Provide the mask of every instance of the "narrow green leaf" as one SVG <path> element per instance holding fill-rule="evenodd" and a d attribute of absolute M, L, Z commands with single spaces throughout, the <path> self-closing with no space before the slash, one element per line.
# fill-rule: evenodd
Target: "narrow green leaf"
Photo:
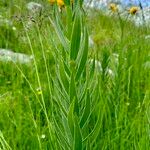
<path fill-rule="evenodd" d="M 2 150 L 12 150 L 12 149 L 9 145 L 5 139 L 1 130 L 0 131 L 0 150 L 1 150 L 2 147 Z"/>
<path fill-rule="evenodd" d="M 70 106 L 68 114 L 68 123 L 72 136 L 74 136 L 74 113 L 73 115 L 74 111 L 74 100 L 73 100 Z"/>
<path fill-rule="evenodd" d="M 81 32 L 81 18 L 80 11 L 79 8 L 77 12 L 76 10 L 75 18 L 74 22 L 73 27 L 71 38 L 71 44 L 70 55 L 70 59 L 72 60 L 76 60 L 79 50 L 80 46 Z"/>
<path fill-rule="evenodd" d="M 88 55 L 88 33 L 86 28 L 85 30 L 85 35 L 84 44 L 82 56 L 79 66 L 77 70 L 76 76 L 76 80 L 78 80 L 80 77 L 85 67 Z"/>
<path fill-rule="evenodd" d="M 70 4 L 70 0 L 64 0 L 65 5 L 67 8 Z"/>
<path fill-rule="evenodd" d="M 73 137 L 70 131 L 70 129 L 68 123 L 68 118 L 64 117 L 62 117 L 62 122 L 64 129 L 65 134 L 66 132 L 66 137 L 68 140 L 70 146 L 73 145 Z M 67 113 L 67 115 L 68 115 L 68 114 Z"/>
<path fill-rule="evenodd" d="M 90 71 L 90 78 L 92 78 L 94 74 L 95 66 L 95 56 L 92 62 L 91 61 L 92 65 Z"/>
<path fill-rule="evenodd" d="M 81 0 L 74 0 L 73 10 L 74 8 L 74 10 L 78 9 L 82 7 L 81 2 Z"/>
<path fill-rule="evenodd" d="M 99 114 L 98 119 L 93 130 L 90 135 L 90 139 L 92 139 L 92 141 L 91 146 L 93 142 L 94 143 L 96 139 L 99 134 L 101 127 L 102 129 L 102 124 L 103 120 L 102 122 L 104 115 L 104 109 L 100 111 Z"/>
<path fill-rule="evenodd" d="M 64 61 L 64 68 L 68 76 L 71 76 L 71 74 L 68 66 Z"/>
<path fill-rule="evenodd" d="M 66 6 L 67 18 L 67 36 L 69 40 L 71 38 L 72 26 L 73 22 L 72 21 L 72 11 L 70 6 Z M 70 0 L 69 1 L 70 3 Z M 69 5 L 70 5 L 70 4 L 69 3 Z"/>
<path fill-rule="evenodd" d="M 58 81 L 59 82 L 55 82 L 54 96 L 58 102 L 60 101 L 63 106 L 66 107 L 67 104 L 67 107 L 70 103 L 70 100 L 69 95 L 66 91 L 66 90 L 63 84 L 60 76 L 58 75 L 57 74 Z M 66 101 L 61 101 L 61 99 L 64 99 Z M 60 73 L 56 73 L 58 74 Z"/>
<path fill-rule="evenodd" d="M 78 99 L 76 91 L 76 87 L 75 82 L 74 75 L 73 72 L 71 76 L 70 87 L 70 102 L 71 102 L 73 98 L 75 101 L 74 110 L 77 115 L 79 115 L 79 108 L 78 103 Z"/>
<path fill-rule="evenodd" d="M 61 144 L 61 145 L 65 150 L 69 149 L 70 145 L 69 145 L 68 141 L 64 135 L 64 133 L 63 133 L 61 128 L 59 126 L 54 116 L 53 120 L 54 118 L 55 129 L 56 127 L 55 131 L 56 130 L 55 132 L 57 136 L 57 138 Z"/>
<path fill-rule="evenodd" d="M 61 80 L 65 89 L 68 94 L 69 91 L 69 80 L 65 71 L 64 65 L 62 61 L 61 60 L 59 69 Z"/>
<path fill-rule="evenodd" d="M 73 150 L 82 150 L 82 138 L 81 131 L 78 120 L 78 116 L 77 118 L 76 114 L 74 118 L 75 122 L 74 120 L 75 124 L 74 137 L 74 145 Z"/>
<path fill-rule="evenodd" d="M 86 150 L 91 150 L 90 145 L 90 141 L 88 140 L 87 139 Z"/>
<path fill-rule="evenodd" d="M 90 114 L 90 98 L 89 89 L 87 92 L 86 102 L 84 111 L 82 117 L 81 116 L 80 127 L 82 128 L 86 122 Z"/>
<path fill-rule="evenodd" d="M 55 96 L 53 99 L 53 103 L 57 105 L 54 107 L 58 107 L 61 111 L 63 116 L 64 115 L 66 117 L 67 117 L 67 113 L 65 108 L 59 99 L 61 98 L 56 99 L 55 97 L 58 97 L 56 95 Z"/>
<path fill-rule="evenodd" d="M 69 39 L 68 41 L 67 37 L 65 37 L 65 36 L 58 22 L 57 24 L 57 21 L 52 21 L 49 17 L 51 24 L 52 24 L 59 39 L 62 45 L 66 51 L 68 51 L 70 46 Z"/>

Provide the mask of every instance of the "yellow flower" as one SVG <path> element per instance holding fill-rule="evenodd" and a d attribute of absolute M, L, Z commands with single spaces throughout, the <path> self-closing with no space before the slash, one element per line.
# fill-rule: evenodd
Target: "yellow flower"
<path fill-rule="evenodd" d="M 118 8 L 116 4 L 115 3 L 111 3 L 109 6 L 110 10 L 113 12 L 117 12 L 118 10 Z"/>
<path fill-rule="evenodd" d="M 48 2 L 51 2 L 49 3 L 53 5 L 56 1 L 58 3 L 56 4 L 60 7 L 63 7 L 65 5 L 63 0 L 48 0 Z"/>
<path fill-rule="evenodd" d="M 129 9 L 129 13 L 132 15 L 134 15 L 138 12 L 139 8 L 139 7 L 134 6 Z"/>
<path fill-rule="evenodd" d="M 37 93 L 38 95 L 42 95 L 42 91 L 38 91 Z"/>
<path fill-rule="evenodd" d="M 42 91 L 41 87 L 38 87 L 36 90 L 38 95 L 42 95 Z"/>
<path fill-rule="evenodd" d="M 65 6 L 64 5 L 64 1 L 62 0 L 57 0 L 57 5 L 61 7 Z"/>

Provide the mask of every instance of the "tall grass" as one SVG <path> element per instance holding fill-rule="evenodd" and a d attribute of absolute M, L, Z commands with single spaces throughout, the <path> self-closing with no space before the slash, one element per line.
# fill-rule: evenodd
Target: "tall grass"
<path fill-rule="evenodd" d="M 87 10 L 82 5 L 82 1 L 75 1 L 72 6 L 69 0 L 65 0 L 65 7 L 61 12 L 55 4 L 52 8 L 51 13 L 43 22 L 42 26 L 38 26 L 38 19 L 31 30 L 24 30 L 23 34 L 26 38 L 27 43 L 22 43 L 22 45 L 16 45 L 16 49 L 21 48 L 34 56 L 33 65 L 29 66 L 24 66 L 14 63 L 0 63 L 1 70 L 0 71 L 0 149 L 21 149 L 19 150 L 28 149 L 80 150 L 119 149 L 131 149 L 148 150 L 150 146 L 150 85 L 150 74 L 148 65 L 150 52 L 149 39 L 145 40 L 145 36 L 150 32 L 149 28 L 143 27 L 135 27 L 131 22 L 126 22 L 122 31 L 118 18 L 112 18 L 104 16 L 100 13 L 91 11 L 89 15 Z M 89 35 L 90 33 L 95 43 L 94 47 L 89 48 Z M 19 28 L 25 29 L 27 27 L 23 18 Z"/>

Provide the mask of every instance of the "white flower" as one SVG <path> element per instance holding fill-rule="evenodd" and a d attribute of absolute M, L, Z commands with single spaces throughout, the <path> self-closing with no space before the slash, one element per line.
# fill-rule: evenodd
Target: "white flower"
<path fill-rule="evenodd" d="M 144 37 L 146 38 L 144 39 L 150 39 L 150 35 L 148 35 Z"/>
<path fill-rule="evenodd" d="M 46 135 L 45 137 L 45 134 L 42 134 L 41 137 L 43 139 L 45 139 Z"/>
<path fill-rule="evenodd" d="M 16 31 L 16 27 L 14 26 L 13 25 L 12 30 Z"/>
<path fill-rule="evenodd" d="M 110 69 L 108 67 L 106 70 L 106 74 L 111 75 L 109 76 L 114 76 L 114 72 Z"/>

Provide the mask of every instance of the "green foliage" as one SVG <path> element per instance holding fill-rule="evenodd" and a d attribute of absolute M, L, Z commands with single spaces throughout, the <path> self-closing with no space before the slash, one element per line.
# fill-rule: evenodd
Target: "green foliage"
<path fill-rule="evenodd" d="M 108 149 L 117 150 L 136 149 L 149 150 L 150 144 L 150 138 L 149 134 L 150 128 L 149 124 L 150 116 L 150 105 L 149 101 L 150 97 L 150 72 L 148 67 L 150 51 L 149 40 L 144 37 L 150 33 L 149 27 L 136 27 L 131 23 L 125 22 L 124 30 L 121 31 L 118 18 L 105 16 L 94 10 L 91 11 L 92 16 L 85 16 L 83 9 L 88 12 L 82 5 L 82 1 L 75 1 L 71 7 L 70 1 L 66 0 L 64 4 L 68 5 L 60 11 L 56 6 L 48 6 L 50 10 L 47 12 L 48 16 L 43 21 L 41 25 L 34 23 L 29 30 L 25 30 L 26 20 L 22 20 L 22 26 L 13 33 L 10 36 L 11 46 L 17 49 L 22 48 L 25 53 L 31 53 L 34 57 L 33 64 L 29 66 L 17 64 L 10 62 L 0 62 L 0 149 L 19 149 L 24 150 L 28 149 L 53 150 L 90 150 Z M 21 38 L 19 41 L 21 46 L 14 44 L 16 39 L 12 37 L 21 32 L 26 41 L 21 43 Z M 89 33 L 94 40 L 94 45 L 91 49 L 89 45 Z M 8 40 L 4 38 L 4 43 Z M 1 33 L 5 31 L 0 29 Z M 17 4 L 17 0 L 13 2 Z M 6 37 L 10 34 L 6 33 Z"/>
<path fill-rule="evenodd" d="M 4 19 L 0 18 L 0 47 L 3 48 L 14 48 L 14 41 L 16 41 L 16 45 L 18 40 L 17 38 L 17 34 L 16 36 L 15 31 L 13 31 L 13 25 L 12 27 L 11 22 L 9 23 L 7 19 L 3 21 L 2 20 Z"/>
<path fill-rule="evenodd" d="M 72 60 L 76 60 L 78 52 L 79 52 L 80 45 L 81 33 L 81 20 L 80 9 L 78 10 L 79 9 L 75 10 L 79 13 L 75 13 L 75 18 L 73 23 L 73 27 L 71 39 L 71 44 L 70 55 L 70 59 Z"/>

